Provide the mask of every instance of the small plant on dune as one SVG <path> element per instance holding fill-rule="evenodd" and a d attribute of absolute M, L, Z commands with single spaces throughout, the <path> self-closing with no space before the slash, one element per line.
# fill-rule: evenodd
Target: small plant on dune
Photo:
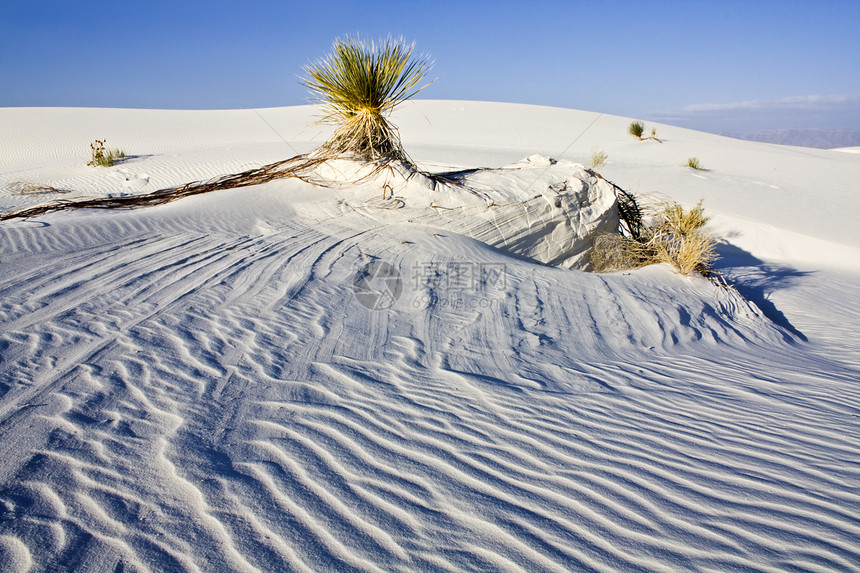
<path fill-rule="evenodd" d="M 325 116 L 323 120 L 339 125 L 334 134 L 321 148 L 321 152 L 336 156 L 345 155 L 367 161 L 406 159 L 397 130 L 386 118 L 397 105 L 410 98 L 427 85 L 418 86 L 431 67 L 426 59 L 412 59 L 414 45 L 406 45 L 403 40 L 388 39 L 378 44 L 365 42 L 356 37 L 335 40 L 331 55 L 303 68 L 307 75 L 303 82 L 323 105 Z"/>
<path fill-rule="evenodd" d="M 648 137 L 644 137 L 645 127 L 644 123 L 640 121 L 633 121 L 628 127 L 628 133 L 636 137 L 641 141 L 644 140 L 653 140 L 662 143 L 662 141 L 656 137 L 656 128 L 651 128 L 651 135 Z"/>
<path fill-rule="evenodd" d="M 658 217 L 658 223 L 652 227 L 649 243 L 656 248 L 659 261 L 671 263 L 682 274 L 699 273 L 706 276 L 710 273 L 710 265 L 715 255 L 715 242 L 711 237 L 699 230 L 710 219 L 704 215 L 701 199 L 695 207 L 688 211 L 676 203 L 664 204 Z"/>
<path fill-rule="evenodd" d="M 591 155 L 591 169 L 597 168 L 603 166 L 608 158 L 608 154 L 603 151 L 595 149 Z"/>
<path fill-rule="evenodd" d="M 693 208 L 688 211 L 677 203 L 666 203 L 662 205 L 661 212 L 663 223 L 667 228 L 671 229 L 673 233 L 683 236 L 691 235 L 706 224 L 711 218 L 704 215 L 703 200 L 700 200 Z"/>
<path fill-rule="evenodd" d="M 598 272 L 632 269 L 659 263 L 670 263 L 679 273 L 687 275 L 698 273 L 704 276 L 711 276 L 711 263 L 715 256 L 716 242 L 709 236 L 699 230 L 709 219 L 704 214 L 701 200 L 693 209 L 686 210 L 677 203 L 669 203 L 661 205 L 654 217 L 654 222 L 645 227 L 637 239 L 619 234 L 603 235 L 595 240 L 589 256 L 593 269 Z"/>
<path fill-rule="evenodd" d="M 125 158 L 125 152 L 119 149 L 107 150 L 105 147 L 106 140 L 95 140 L 95 142 L 90 144 L 92 158 L 88 165 L 91 166 L 97 166 L 108 167 L 113 166 L 116 160 L 119 159 Z"/>
<path fill-rule="evenodd" d="M 704 166 L 703 166 L 698 158 L 694 157 L 689 157 L 685 165 L 685 166 L 689 167 L 695 170 L 699 170 L 701 171 L 705 170 Z"/>
<path fill-rule="evenodd" d="M 660 262 L 667 262 L 676 268 L 681 274 L 690 275 L 697 273 L 707 277 L 711 275 L 711 263 L 715 257 L 715 250 L 716 244 L 712 238 L 700 232 L 684 236 L 676 235 L 669 230 L 658 235 L 659 239 L 657 242 L 658 258 Z"/>
<path fill-rule="evenodd" d="M 607 234 L 598 235 L 594 240 L 589 255 L 589 259 L 592 269 L 596 272 L 608 272 L 641 268 L 653 263 L 655 254 L 653 250 L 647 244 L 621 234 Z"/>

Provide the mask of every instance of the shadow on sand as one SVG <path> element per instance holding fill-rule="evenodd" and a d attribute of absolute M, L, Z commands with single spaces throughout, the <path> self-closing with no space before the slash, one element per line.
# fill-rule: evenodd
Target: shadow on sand
<path fill-rule="evenodd" d="M 747 300 L 757 306 L 768 319 L 804 342 L 808 340 L 804 334 L 792 325 L 788 319 L 769 298 L 773 292 L 788 286 L 797 278 L 811 274 L 810 272 L 800 271 L 791 267 L 765 263 L 748 252 L 730 243 L 720 242 L 717 247 L 718 259 L 713 267 L 723 274 L 739 293 Z"/>

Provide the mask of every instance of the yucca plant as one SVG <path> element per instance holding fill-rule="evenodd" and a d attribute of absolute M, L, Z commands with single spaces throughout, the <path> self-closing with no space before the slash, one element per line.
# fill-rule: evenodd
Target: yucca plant
<path fill-rule="evenodd" d="M 367 42 L 357 38 L 336 39 L 331 54 L 323 59 L 304 67 L 307 77 L 301 79 L 323 106 L 325 114 L 323 121 L 332 122 L 339 126 L 333 135 L 322 147 L 322 151 L 337 156 L 345 155 L 367 161 L 406 159 L 397 129 L 386 118 L 397 105 L 412 97 L 427 85 L 419 85 L 430 69 L 430 62 L 424 58 L 412 59 L 414 45 L 408 45 L 401 39 L 387 39 L 381 43 Z"/>
<path fill-rule="evenodd" d="M 645 127 L 641 121 L 633 121 L 628 127 L 628 133 L 636 137 L 641 140 L 643 136 Z"/>

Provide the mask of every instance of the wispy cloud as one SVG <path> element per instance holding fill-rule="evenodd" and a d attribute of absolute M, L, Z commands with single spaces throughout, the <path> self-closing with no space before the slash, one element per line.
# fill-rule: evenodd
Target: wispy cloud
<path fill-rule="evenodd" d="M 680 109 L 675 113 L 686 114 L 692 114 L 738 110 L 791 109 L 797 109 L 812 110 L 836 106 L 853 105 L 860 105 L 860 94 L 833 94 L 829 95 L 813 95 L 789 97 L 770 100 L 754 100 L 726 103 L 709 103 L 691 104 Z"/>
<path fill-rule="evenodd" d="M 846 128 L 860 130 L 860 93 L 812 95 L 722 103 L 697 103 L 670 110 L 648 114 L 651 120 L 714 133 L 744 133 L 754 131 L 795 128 L 841 129 Z"/>

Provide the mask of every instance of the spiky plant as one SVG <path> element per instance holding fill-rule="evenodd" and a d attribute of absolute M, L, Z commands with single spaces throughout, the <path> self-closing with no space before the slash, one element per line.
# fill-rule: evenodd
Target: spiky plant
<path fill-rule="evenodd" d="M 628 133 L 636 137 L 641 140 L 644 133 L 645 125 L 640 121 L 633 121 L 628 127 Z"/>
<path fill-rule="evenodd" d="M 686 166 L 696 170 L 700 170 L 701 171 L 705 170 L 699 159 L 696 157 L 690 157 L 687 161 Z"/>
<path fill-rule="evenodd" d="M 322 151 L 338 156 L 345 155 L 367 161 L 406 159 L 397 130 L 386 118 L 397 105 L 410 98 L 427 85 L 418 86 L 430 68 L 430 62 L 424 58 L 412 59 L 414 44 L 408 45 L 401 39 L 387 39 L 379 43 L 367 42 L 357 38 L 335 39 L 331 55 L 304 67 L 307 76 L 302 81 L 322 105 L 325 114 L 323 121 L 335 123 L 338 127 L 333 135 L 322 147 Z"/>

